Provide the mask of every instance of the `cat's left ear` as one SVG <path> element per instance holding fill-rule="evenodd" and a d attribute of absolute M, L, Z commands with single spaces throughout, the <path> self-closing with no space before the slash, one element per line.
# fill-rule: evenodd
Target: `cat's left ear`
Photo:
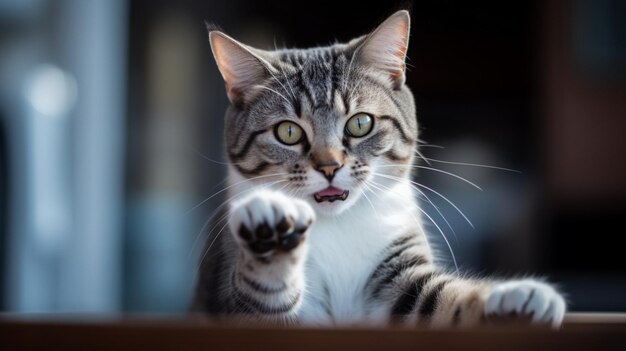
<path fill-rule="evenodd" d="M 410 29 L 410 17 L 409 12 L 404 9 L 393 14 L 388 18 L 364 39 L 362 43 L 356 50 L 357 59 L 363 64 L 373 68 L 378 69 L 388 74 L 394 89 L 398 89 L 405 83 L 405 70 L 406 66 L 405 62 L 408 45 Z"/>
<path fill-rule="evenodd" d="M 236 105 L 240 105 L 251 99 L 254 93 L 254 87 L 261 82 L 267 77 L 271 66 L 266 60 L 259 55 L 258 51 L 239 42 L 219 31 L 209 29 L 209 38 L 211 46 L 218 68 L 224 79 L 226 86 L 227 95 L 232 104 Z"/>

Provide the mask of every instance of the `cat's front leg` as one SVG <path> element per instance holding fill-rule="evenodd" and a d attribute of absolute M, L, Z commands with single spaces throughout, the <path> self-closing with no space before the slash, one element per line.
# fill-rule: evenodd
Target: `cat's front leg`
<path fill-rule="evenodd" d="M 533 279 L 526 279 L 497 282 L 491 281 L 477 281 L 461 279 L 448 279 L 444 278 L 443 282 L 448 282 L 440 287 L 433 312 L 431 323 L 440 326 L 453 325 L 468 326 L 484 324 L 500 325 L 513 324 L 521 324 L 544 325 L 555 327 L 561 326 L 566 309 L 565 299 L 549 284 Z"/>
<path fill-rule="evenodd" d="M 305 201 L 290 198 L 279 192 L 264 190 L 260 190 L 235 203 L 230 211 L 230 230 L 238 244 L 239 253 L 235 267 L 231 274 L 231 282 L 227 297 L 231 304 L 231 311 L 235 313 L 244 313 L 255 318 L 266 319 L 282 322 L 295 319 L 300 306 L 304 287 L 304 263 L 307 252 L 306 235 L 315 218 L 314 211 Z"/>

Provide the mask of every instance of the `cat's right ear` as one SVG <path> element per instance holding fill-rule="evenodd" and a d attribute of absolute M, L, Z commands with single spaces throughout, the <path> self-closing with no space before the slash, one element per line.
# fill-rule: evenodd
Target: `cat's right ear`
<path fill-rule="evenodd" d="M 227 95 L 232 104 L 237 105 L 244 104 L 253 94 L 254 86 L 268 77 L 270 64 L 258 55 L 254 53 L 252 49 L 221 32 L 214 30 L 209 30 L 209 39 L 212 51 L 220 72 L 225 82 Z"/>

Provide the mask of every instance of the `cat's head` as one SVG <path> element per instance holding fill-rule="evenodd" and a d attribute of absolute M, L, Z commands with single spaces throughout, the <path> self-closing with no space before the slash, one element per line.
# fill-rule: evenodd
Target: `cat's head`
<path fill-rule="evenodd" d="M 343 44 L 307 49 L 260 50 L 238 42 L 219 31 L 210 31 L 209 36 L 214 56 L 226 84 L 227 95 L 231 103 L 225 119 L 225 140 L 233 171 L 242 178 L 256 184 L 271 184 L 291 195 L 309 201 L 319 214 L 339 214 L 373 190 L 379 194 L 409 172 L 417 140 L 418 130 L 413 96 L 405 84 L 405 61 L 408 43 L 410 20 L 408 12 L 400 11 L 392 15 L 371 33 Z"/>

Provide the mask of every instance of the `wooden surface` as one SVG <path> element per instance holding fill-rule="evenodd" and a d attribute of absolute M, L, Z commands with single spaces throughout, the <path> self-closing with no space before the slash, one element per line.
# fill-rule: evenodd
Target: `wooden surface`
<path fill-rule="evenodd" d="M 0 316 L 0 350 L 125 350 L 240 350 L 261 349 L 301 351 L 312 350 L 318 351 L 355 349 L 362 350 L 436 350 L 440 349 L 487 350 L 626 350 L 626 314 L 573 314 L 568 316 L 564 327 L 557 331 L 536 328 L 510 327 L 494 327 L 469 330 L 433 330 L 398 328 L 353 328 L 314 329 L 306 328 L 291 328 L 235 327 L 201 320 L 149 317 L 100 317 L 90 318 L 74 316 L 61 317 L 57 316 L 9 315 Z"/>

